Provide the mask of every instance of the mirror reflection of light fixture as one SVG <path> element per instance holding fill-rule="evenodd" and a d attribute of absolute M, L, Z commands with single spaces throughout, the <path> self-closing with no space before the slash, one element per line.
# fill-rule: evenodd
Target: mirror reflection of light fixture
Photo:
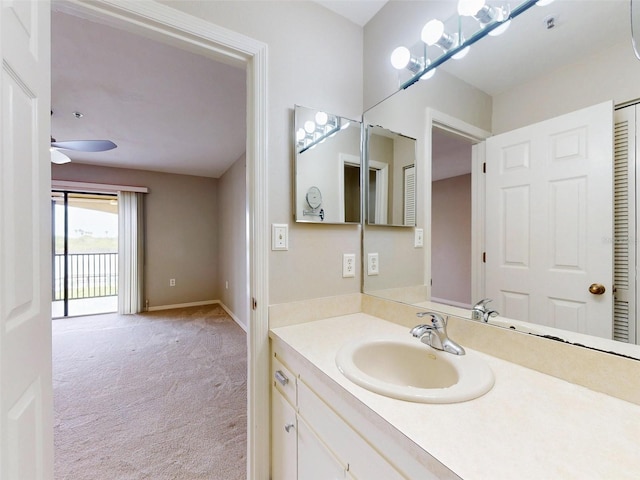
<path fill-rule="evenodd" d="M 451 58 L 461 59 L 467 55 L 471 45 L 487 35 L 496 36 L 505 32 L 511 24 L 511 20 L 535 5 L 545 6 L 554 0 L 524 0 L 511 2 L 503 1 L 501 6 L 487 5 L 486 0 L 459 0 L 457 4 L 457 15 L 447 20 L 446 25 L 457 25 L 455 32 L 448 32 L 445 27 L 445 23 L 438 19 L 432 19 L 424 25 L 420 36 L 424 53 L 421 57 L 414 57 L 408 47 L 398 47 L 391 53 L 391 62 L 394 68 L 400 71 L 408 70 L 412 77 L 400 81 L 400 89 L 405 89 L 412 85 L 419 80 L 433 76 L 435 69 Z M 463 23 L 461 17 L 472 17 L 476 22 L 477 27 L 471 32 L 467 31 L 463 32 Z M 426 47 L 436 46 L 443 51 L 438 57 L 428 58 Z"/>
<path fill-rule="evenodd" d="M 348 127 L 350 122 L 348 120 L 320 111 L 315 113 L 314 120 L 308 120 L 304 122 L 303 126 L 297 129 L 295 135 L 297 148 L 299 154 L 313 148 L 320 143 L 333 136 L 340 130 Z"/>

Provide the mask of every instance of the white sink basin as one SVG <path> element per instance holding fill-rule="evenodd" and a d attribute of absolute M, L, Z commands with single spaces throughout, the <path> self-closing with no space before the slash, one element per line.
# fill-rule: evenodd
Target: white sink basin
<path fill-rule="evenodd" d="M 398 399 L 426 403 L 452 403 L 470 400 L 483 395 L 491 389 L 494 383 L 494 376 L 492 370 L 479 356 L 467 351 L 466 355 L 459 356 L 433 349 L 407 333 L 407 337 L 365 338 L 345 344 L 336 354 L 336 363 L 339 369 L 349 380 L 362 387 L 376 393 Z"/>

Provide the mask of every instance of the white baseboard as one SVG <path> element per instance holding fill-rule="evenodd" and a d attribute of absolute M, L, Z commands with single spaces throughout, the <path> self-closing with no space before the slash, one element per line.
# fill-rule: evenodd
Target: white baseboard
<path fill-rule="evenodd" d="M 178 304 L 157 306 L 149 307 L 146 311 L 156 311 L 173 309 L 180 308 L 184 308 L 196 306 L 210 305 L 220 303 L 220 300 L 209 300 L 207 301 L 202 301 L 186 303 Z"/>
<path fill-rule="evenodd" d="M 247 333 L 247 328 L 235 315 L 228 307 L 219 300 L 209 300 L 207 301 L 203 301 L 193 302 L 178 304 L 157 306 L 149 307 L 146 311 L 157 311 L 198 306 L 203 306 L 208 305 L 219 304 L 232 319 Z"/>
<path fill-rule="evenodd" d="M 432 302 L 440 303 L 466 309 L 470 309 L 473 307 L 469 304 L 467 304 L 460 302 L 452 301 L 450 300 L 433 297 L 431 299 Z"/>
<path fill-rule="evenodd" d="M 240 321 L 238 317 L 236 317 L 234 313 L 223 303 L 219 301 L 220 305 L 235 322 L 247 333 L 247 327 Z"/>

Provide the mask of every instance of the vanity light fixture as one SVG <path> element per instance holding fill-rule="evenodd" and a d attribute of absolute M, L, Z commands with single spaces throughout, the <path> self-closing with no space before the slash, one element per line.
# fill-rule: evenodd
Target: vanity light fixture
<path fill-rule="evenodd" d="M 320 143 L 333 136 L 340 130 L 348 127 L 350 123 L 348 120 L 320 111 L 315 114 L 314 120 L 308 120 L 304 122 L 303 127 L 296 129 L 296 144 L 299 154 L 313 148 Z"/>
<path fill-rule="evenodd" d="M 485 0 L 459 0 L 458 5 L 458 15 L 473 17 L 479 24 L 483 28 L 494 22 L 499 22 L 503 24 L 490 31 L 488 35 L 497 36 L 505 32 L 508 28 L 510 24 L 508 5 L 497 7 L 487 5 Z"/>
<path fill-rule="evenodd" d="M 457 4 L 457 14 L 446 21 L 447 28 L 444 22 L 438 19 L 432 19 L 424 25 L 420 35 L 423 55 L 416 58 L 408 47 L 399 47 L 394 50 L 391 56 L 391 63 L 399 71 L 407 71 L 411 72 L 411 78 L 400 79 L 400 89 L 405 89 L 412 85 L 419 80 L 428 78 L 434 74 L 435 69 L 451 58 L 460 59 L 467 55 L 471 45 L 487 35 L 497 36 L 505 32 L 510 25 L 511 20 L 535 5 L 545 6 L 554 0 L 519 0 L 504 0 L 488 5 L 486 0 L 459 0 Z M 461 17 L 472 17 L 476 22 L 464 22 Z M 446 30 L 453 25 L 457 25 L 455 33 Z M 441 53 L 437 56 L 433 56 L 433 51 Z M 428 49 L 435 46 L 440 47 L 436 49 Z M 473 31 L 468 31 L 470 24 Z"/>

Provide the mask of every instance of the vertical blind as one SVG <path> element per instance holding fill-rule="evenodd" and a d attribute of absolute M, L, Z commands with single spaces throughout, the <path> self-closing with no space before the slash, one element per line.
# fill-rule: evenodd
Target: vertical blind
<path fill-rule="evenodd" d="M 143 278 L 144 256 L 144 230 L 143 197 L 142 193 L 120 191 L 118 195 L 119 199 L 119 280 L 118 314 L 133 314 L 143 311 L 144 305 Z"/>

